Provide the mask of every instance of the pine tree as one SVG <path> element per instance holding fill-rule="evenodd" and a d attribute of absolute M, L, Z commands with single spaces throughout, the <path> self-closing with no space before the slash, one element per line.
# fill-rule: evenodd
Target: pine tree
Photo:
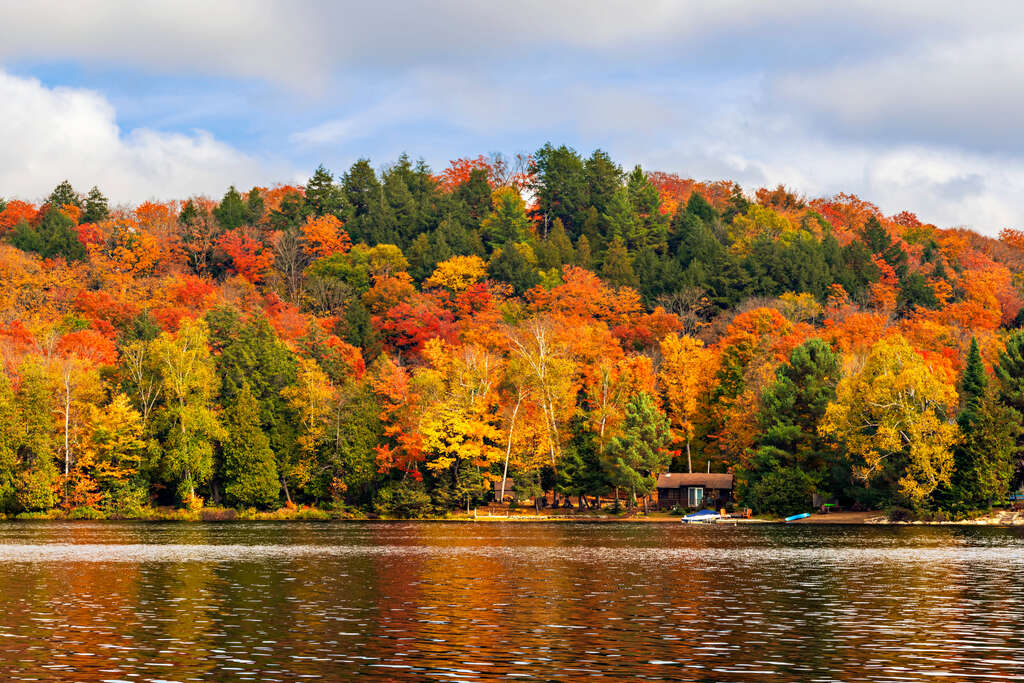
<path fill-rule="evenodd" d="M 578 235 L 581 216 L 588 205 L 588 184 L 583 161 L 575 150 L 563 145 L 557 148 L 548 143 L 536 152 L 533 156 L 535 176 L 534 188 L 540 212 L 549 222 L 557 218 L 561 218 L 570 236 Z"/>
<path fill-rule="evenodd" d="M 602 457 L 602 463 L 611 483 L 630 492 L 630 506 L 638 495 L 645 496 L 653 490 L 657 475 L 665 471 L 671 459 L 667 446 L 671 438 L 668 420 L 647 393 L 639 393 L 626 405 L 625 418 L 620 435 L 611 439 Z"/>
<path fill-rule="evenodd" d="M 57 185 L 48 197 L 45 203 L 53 209 L 59 210 L 68 205 L 74 206 L 79 208 L 83 207 L 81 198 L 67 179 Z"/>
<path fill-rule="evenodd" d="M 509 241 L 516 242 L 523 242 L 529 234 L 529 221 L 525 212 L 525 203 L 517 190 L 510 187 L 497 189 L 492 196 L 493 210 L 481 224 L 481 230 L 485 236 L 489 245 L 493 249 Z"/>
<path fill-rule="evenodd" d="M 1011 409 L 999 404 L 994 391 L 990 391 L 977 340 L 973 337 L 960 385 L 961 410 L 956 420 L 962 432 L 962 440 L 954 449 L 954 470 L 950 488 L 953 502 L 969 509 L 988 507 L 994 502 L 1005 498 L 1013 473 L 1012 455 L 1014 448 L 1014 414 Z"/>
<path fill-rule="evenodd" d="M 317 216 L 332 215 L 343 221 L 346 221 L 346 200 L 342 188 L 335 184 L 333 175 L 321 164 L 316 170 L 305 186 L 305 200 L 308 208 L 312 215 Z"/>
<path fill-rule="evenodd" d="M 270 448 L 278 457 L 277 469 L 285 477 L 289 476 L 294 464 L 292 457 L 295 453 L 296 421 L 293 411 L 281 393 L 284 388 L 295 383 L 297 375 L 297 363 L 293 354 L 281 340 L 265 316 L 257 316 L 244 323 L 238 311 L 228 308 L 219 308 L 208 313 L 206 318 L 210 328 L 210 344 L 215 353 L 216 366 L 221 382 L 219 396 L 221 404 L 227 406 L 233 404 L 244 386 L 256 399 L 261 427 L 269 439 Z"/>
<path fill-rule="evenodd" d="M 220 203 L 213 211 L 214 216 L 225 231 L 230 231 L 248 223 L 249 213 L 241 195 L 234 186 L 231 186 Z"/>
<path fill-rule="evenodd" d="M 1014 330 L 1007 339 L 1003 350 L 998 353 L 999 362 L 994 369 L 995 374 L 999 381 L 999 399 L 1002 404 L 1012 411 L 1014 418 L 1012 422 L 1016 427 L 1014 431 L 1015 445 L 1013 451 L 1014 475 L 1012 485 L 1016 486 L 1024 482 L 1024 430 L 1020 426 L 1024 420 L 1024 330 Z"/>
<path fill-rule="evenodd" d="M 84 202 L 84 211 L 81 218 L 83 223 L 96 223 L 104 220 L 109 216 L 108 200 L 95 185 L 87 195 Z"/>
<path fill-rule="evenodd" d="M 491 199 L 492 189 L 488 181 L 488 172 L 484 169 L 475 169 L 471 171 L 468 179 L 456 187 L 453 193 L 454 197 L 464 203 L 466 214 L 478 225 L 489 213 L 491 209 Z"/>
<path fill-rule="evenodd" d="M 228 502 L 238 507 L 252 507 L 269 508 L 278 504 L 280 488 L 274 454 L 270 447 L 269 441 L 262 428 L 257 402 L 247 383 L 243 383 L 227 411 L 229 428 L 227 437 L 223 445 L 224 461 L 225 495 Z"/>
<path fill-rule="evenodd" d="M 21 250 L 34 252 L 45 258 L 63 258 L 68 261 L 84 261 L 87 255 L 85 247 L 81 242 L 75 229 L 75 223 L 63 212 L 51 206 L 37 227 L 24 222 L 20 223 L 11 234 L 10 242 Z"/>
<path fill-rule="evenodd" d="M 586 235 L 581 235 L 577 241 L 575 256 L 575 264 L 581 268 L 590 269 L 593 264 L 593 259 L 590 242 Z"/>
<path fill-rule="evenodd" d="M 972 338 L 960 387 L 961 392 L 962 406 L 961 416 L 965 416 L 969 420 L 972 409 L 976 408 L 986 391 L 988 382 L 976 337 Z"/>
<path fill-rule="evenodd" d="M 548 236 L 548 241 L 557 257 L 560 265 L 567 265 L 575 262 L 576 254 L 572 244 L 568 237 L 563 224 L 561 220 L 555 219 L 552 223 Z"/>
<path fill-rule="evenodd" d="M 625 188 L 621 188 L 611 197 L 603 217 L 607 226 L 606 238 L 613 239 L 618 238 L 627 245 L 634 247 L 642 241 L 641 228 L 634 211 Z"/>
<path fill-rule="evenodd" d="M 587 187 L 587 195 L 590 206 L 594 208 L 598 214 L 605 213 L 612 198 L 621 185 L 623 172 L 621 168 L 613 162 L 607 153 L 598 148 L 585 163 L 585 175 Z"/>
<path fill-rule="evenodd" d="M 250 224 L 255 224 L 261 220 L 263 216 L 265 207 L 264 199 L 258 187 L 253 187 L 246 196 L 246 222 Z"/>
<path fill-rule="evenodd" d="M 616 286 L 635 286 L 637 283 L 631 260 L 623 242 L 619 237 L 615 236 L 610 243 L 606 253 L 600 274 L 603 279 Z"/>
<path fill-rule="evenodd" d="M 755 444 L 755 450 L 746 467 L 739 473 L 741 495 L 746 502 L 760 512 L 787 513 L 806 508 L 810 501 L 810 494 L 818 490 L 841 493 L 843 470 L 840 454 L 827 440 L 819 435 L 817 428 L 830 402 L 834 400 L 841 371 L 840 357 L 821 339 L 810 339 L 794 349 L 788 362 L 778 368 L 775 381 L 762 392 L 762 408 L 758 419 L 761 435 Z"/>
<path fill-rule="evenodd" d="M 488 266 L 488 273 L 493 279 L 511 284 L 518 296 L 522 294 L 540 282 L 540 278 L 535 268 L 524 255 L 517 243 L 507 242 L 491 260 Z"/>

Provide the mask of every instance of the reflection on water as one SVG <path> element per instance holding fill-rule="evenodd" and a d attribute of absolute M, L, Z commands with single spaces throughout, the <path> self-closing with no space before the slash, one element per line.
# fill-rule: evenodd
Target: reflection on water
<path fill-rule="evenodd" d="M 1024 535 L 1005 529 L 720 526 L 695 528 L 680 525 L 373 524 L 90 524 L 10 523 L 0 526 L 0 678 L 6 680 L 152 681 L 221 680 L 501 680 L 845 680 L 1024 680 Z"/>

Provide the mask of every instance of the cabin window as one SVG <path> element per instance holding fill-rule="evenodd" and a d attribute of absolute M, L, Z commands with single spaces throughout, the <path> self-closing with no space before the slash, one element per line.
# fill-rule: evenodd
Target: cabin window
<path fill-rule="evenodd" d="M 688 507 L 700 507 L 702 504 L 704 496 L 704 487 L 690 487 L 688 490 Z"/>

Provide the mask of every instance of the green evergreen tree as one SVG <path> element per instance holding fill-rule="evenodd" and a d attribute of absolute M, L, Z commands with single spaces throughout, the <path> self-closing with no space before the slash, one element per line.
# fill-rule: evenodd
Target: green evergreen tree
<path fill-rule="evenodd" d="M 619 189 L 622 182 L 623 172 L 621 168 L 613 162 L 607 153 L 598 148 L 586 161 L 584 167 L 588 204 L 594 208 L 597 214 L 602 214 L 607 212 L 609 204 L 613 196 Z"/>
<path fill-rule="evenodd" d="M 607 231 L 605 237 L 610 240 L 617 238 L 627 245 L 633 247 L 643 242 L 642 227 L 635 213 L 625 188 L 620 188 L 611 198 L 603 216 Z"/>
<path fill-rule="evenodd" d="M 366 362 L 371 362 L 381 353 L 382 347 L 380 337 L 373 325 L 370 314 L 361 298 L 353 297 L 346 305 L 344 316 L 344 329 L 343 340 L 361 349 Z"/>
<path fill-rule="evenodd" d="M 596 436 L 590 427 L 584 414 L 578 413 L 570 422 L 571 439 L 564 453 L 557 472 L 557 489 L 564 495 L 578 497 L 578 507 L 584 509 L 584 496 L 602 496 L 607 494 L 610 489 L 607 475 L 602 466 L 599 447 Z"/>
<path fill-rule="evenodd" d="M 488 275 L 495 280 L 510 283 L 518 296 L 540 283 L 540 278 L 536 269 L 523 254 L 516 243 L 507 242 L 488 265 Z"/>
<path fill-rule="evenodd" d="M 577 241 L 575 257 L 575 265 L 590 270 L 593 266 L 593 259 L 590 242 L 586 235 L 581 235 Z"/>
<path fill-rule="evenodd" d="M 867 220 L 860 233 L 860 237 L 871 252 L 879 256 L 894 269 L 896 276 L 901 279 L 907 276 L 908 269 L 908 258 L 906 253 L 892 238 L 876 216 L 872 215 Z"/>
<path fill-rule="evenodd" d="M 1004 348 L 998 355 L 999 362 L 994 369 L 995 374 L 999 381 L 998 394 L 1000 403 L 1012 411 L 1015 443 L 1012 454 L 1014 473 L 1011 486 L 1016 487 L 1024 482 L 1024 429 L 1020 428 L 1024 420 L 1024 330 L 1014 330 L 1007 338 Z"/>
<path fill-rule="evenodd" d="M 343 221 L 347 220 L 347 212 L 346 199 L 342 188 L 334 183 L 334 176 L 321 164 L 316 170 L 305 186 L 305 199 L 307 207 L 312 215 L 317 216 L 332 215 Z"/>
<path fill-rule="evenodd" d="M 82 201 L 80 196 L 73 188 L 68 180 L 64 180 L 57 186 L 54 189 L 48 197 L 45 203 L 52 209 L 60 210 L 67 205 L 71 205 L 82 209 Z"/>
<path fill-rule="evenodd" d="M 271 229 L 284 232 L 293 231 L 299 228 L 306 220 L 309 214 L 310 210 L 303 195 L 296 191 L 289 191 L 282 198 L 278 208 L 270 212 L 268 220 Z"/>
<path fill-rule="evenodd" d="M 281 340 L 265 316 L 258 315 L 244 322 L 238 310 L 222 307 L 210 311 L 206 317 L 210 332 L 210 345 L 215 354 L 215 364 L 220 383 L 218 395 L 222 406 L 232 405 L 243 386 L 247 386 L 258 403 L 261 424 L 270 441 L 270 448 L 280 458 L 279 469 L 283 476 L 291 472 L 291 458 L 295 451 L 296 421 L 295 415 L 281 392 L 286 387 L 295 383 L 297 376 L 297 363 L 293 354 Z"/>
<path fill-rule="evenodd" d="M 775 381 L 762 392 L 762 407 L 758 419 L 761 431 L 748 466 L 737 476 L 742 483 L 738 492 L 742 501 L 758 511 L 781 514 L 807 508 L 811 502 L 810 495 L 816 492 L 839 493 L 849 480 L 849 471 L 839 452 L 823 437 L 818 434 L 818 427 L 829 403 L 835 399 L 837 386 L 841 373 L 841 358 L 821 339 L 810 339 L 793 350 L 788 361 L 777 369 Z"/>
<path fill-rule="evenodd" d="M 654 488 L 658 474 L 666 471 L 671 459 L 667 446 L 672 438 L 668 420 L 648 393 L 639 393 L 630 400 L 626 407 L 624 420 L 620 435 L 612 438 L 602 455 L 602 463 L 610 481 L 614 486 L 630 492 L 630 505 L 632 506 L 638 495 L 644 497 L 646 506 L 646 497 Z"/>
<path fill-rule="evenodd" d="M 578 235 L 583 211 L 588 207 L 588 185 L 584 163 L 576 151 L 563 145 L 557 148 L 548 143 L 534 154 L 535 190 L 539 210 L 549 223 L 558 217 L 562 220 L 569 235 L 574 236 Z"/>
<path fill-rule="evenodd" d="M 372 501 L 381 477 L 378 466 L 375 448 L 383 439 L 383 425 L 380 419 L 380 403 L 369 386 L 350 386 L 345 392 L 346 400 L 337 402 L 331 417 L 333 422 L 332 439 L 325 452 L 326 461 L 323 472 L 332 474 L 332 479 L 321 477 L 320 484 L 323 498 L 331 495 L 330 488 L 334 480 L 345 482 L 345 489 L 341 494 L 349 505 L 367 505 Z"/>
<path fill-rule="evenodd" d="M 437 262 L 432 259 L 432 247 L 430 239 L 427 233 L 420 233 L 412 242 L 406 252 L 407 258 L 410 265 L 408 273 L 418 282 L 421 282 L 431 275 L 436 266 Z"/>
<path fill-rule="evenodd" d="M 228 430 L 226 439 L 223 445 L 224 464 L 225 496 L 229 504 L 239 507 L 254 507 L 265 508 L 276 507 L 281 487 L 278 476 L 274 454 L 262 427 L 259 408 L 247 382 L 243 382 L 226 410 Z"/>
<path fill-rule="evenodd" d="M 255 224 L 260 221 L 264 214 L 265 204 L 264 200 L 259 188 L 253 187 L 246 196 L 246 222 L 250 224 Z"/>
<path fill-rule="evenodd" d="M 1015 445 L 1014 434 L 1016 423 L 1011 409 L 999 404 L 995 392 L 989 389 L 987 376 L 976 339 L 972 339 L 965 369 L 960 382 L 961 408 L 957 421 L 964 438 L 954 449 L 954 469 L 950 489 L 950 497 L 955 504 L 970 509 L 988 508 L 995 502 L 1005 500 L 1014 472 L 1012 458 Z"/>
<path fill-rule="evenodd" d="M 488 172 L 484 169 L 475 169 L 470 172 L 469 178 L 464 182 L 456 187 L 453 194 L 455 198 L 463 202 L 467 214 L 477 226 L 491 211 L 491 197 L 492 189 L 488 180 Z"/>
<path fill-rule="evenodd" d="M 95 185 L 88 193 L 85 198 L 81 220 L 84 223 L 96 223 L 104 220 L 109 216 L 108 200 Z"/>
<path fill-rule="evenodd" d="M 13 245 L 24 251 L 34 252 L 45 258 L 63 258 L 68 261 L 84 261 L 87 253 L 77 234 L 74 221 L 61 211 L 50 206 L 37 227 L 32 226 L 25 222 L 19 223 L 11 234 L 10 240 Z"/>
<path fill-rule="evenodd" d="M 249 219 L 249 213 L 242 196 L 233 185 L 232 185 L 222 199 L 219 205 L 213 209 L 213 214 L 224 231 L 231 231 L 247 223 Z"/>
<path fill-rule="evenodd" d="M 481 222 L 481 230 L 489 246 L 493 249 L 510 241 L 518 243 L 524 241 L 529 234 L 530 222 L 525 213 L 525 203 L 517 191 L 511 188 L 505 188 L 494 193 L 494 204 L 493 211 Z"/>
<path fill-rule="evenodd" d="M 600 274 L 603 279 L 616 286 L 636 286 L 637 282 L 630 257 L 623 241 L 616 235 L 612 240 L 605 255 Z"/>
<path fill-rule="evenodd" d="M 714 222 L 718 215 L 716 211 L 699 192 L 692 192 L 687 202 L 685 211 L 699 219 L 706 224 Z"/>
<path fill-rule="evenodd" d="M 347 203 L 351 207 L 350 219 L 346 225 L 346 229 L 354 242 L 372 242 L 375 235 L 383 231 L 381 215 L 384 211 L 384 195 L 382 186 L 368 159 L 363 158 L 356 161 L 342 179 L 342 187 Z"/>

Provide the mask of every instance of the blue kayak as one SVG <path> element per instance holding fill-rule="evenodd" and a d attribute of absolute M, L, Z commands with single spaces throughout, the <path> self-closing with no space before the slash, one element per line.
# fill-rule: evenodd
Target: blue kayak
<path fill-rule="evenodd" d="M 784 522 L 789 522 L 805 518 L 810 517 L 810 513 L 803 513 L 794 515 L 785 518 Z"/>

